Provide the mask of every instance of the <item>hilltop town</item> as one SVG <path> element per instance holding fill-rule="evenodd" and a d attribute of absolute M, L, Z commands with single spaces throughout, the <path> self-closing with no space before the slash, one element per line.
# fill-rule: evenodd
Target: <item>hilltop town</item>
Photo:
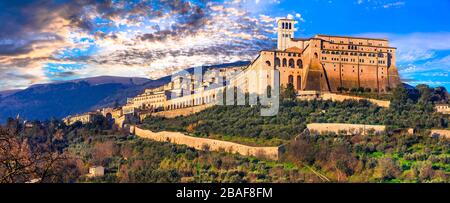
<path fill-rule="evenodd" d="M 218 99 L 224 97 L 218 93 L 224 93 L 228 89 L 237 87 L 241 92 L 263 94 L 268 86 L 285 87 L 291 84 L 299 98 L 308 99 L 318 98 L 325 93 L 335 93 L 344 91 L 354 90 L 378 93 L 386 93 L 401 84 L 396 65 L 396 47 L 389 47 L 389 41 L 385 39 L 320 35 L 308 39 L 294 38 L 295 21 L 288 19 L 281 19 L 277 21 L 278 29 L 278 44 L 276 50 L 263 50 L 249 66 L 219 69 L 215 72 L 207 74 L 202 73 L 201 78 L 189 73 L 174 76 L 171 82 L 158 88 L 148 89 L 142 94 L 128 100 L 126 105 L 118 109 L 105 109 L 103 114 L 110 113 L 117 120 L 121 122 L 130 119 L 130 115 L 137 115 L 141 120 L 152 113 L 177 109 L 182 109 L 216 103 Z M 267 86 L 259 85 L 261 78 L 254 78 L 259 76 L 253 74 L 258 71 L 267 71 Z M 70 119 L 83 121 L 83 116 Z M 269 74 L 276 70 L 277 74 L 275 82 L 275 75 Z M 189 95 L 183 95 L 183 92 L 189 92 Z"/>
<path fill-rule="evenodd" d="M 8 119 L 6 126 L 0 128 L 0 136 L 24 138 L 13 142 L 13 146 L 30 145 L 29 156 L 19 158 L 28 162 L 34 157 L 46 156 L 35 167 L 37 171 L 16 178 L 4 179 L 4 182 L 182 182 L 188 183 L 221 182 L 240 183 L 287 182 L 449 182 L 449 96 L 445 88 L 420 85 L 409 87 L 401 83 L 396 66 L 396 47 L 390 47 L 388 39 L 319 35 L 306 39 L 294 38 L 295 22 L 289 19 L 282 19 L 277 22 L 278 30 L 278 46 L 273 50 L 262 50 L 252 63 L 224 68 L 220 67 L 182 71 L 172 76 L 171 81 L 159 86 L 146 89 L 138 95 L 128 99 L 125 104 L 67 117 L 61 121 L 56 119 L 48 121 L 23 121 L 19 116 L 15 119 Z M 48 162 L 56 164 L 51 177 L 40 176 L 40 167 Z M 54 153 L 58 159 L 53 161 Z"/>
<path fill-rule="evenodd" d="M 214 70 L 201 70 L 195 73 L 189 72 L 182 72 L 172 77 L 172 81 L 160 87 L 145 90 L 145 92 L 133 98 L 129 98 L 124 106 L 117 108 L 107 108 L 93 112 L 66 118 L 65 123 L 69 125 L 79 122 L 86 124 L 99 114 L 113 120 L 118 127 L 128 129 L 132 134 L 158 141 L 164 141 L 169 140 L 173 143 L 190 146 L 200 150 L 207 148 L 214 151 L 224 150 L 229 152 L 250 156 L 260 156 L 276 160 L 280 157 L 283 151 L 284 146 L 270 147 L 265 146 L 257 148 L 241 145 L 237 143 L 219 141 L 214 139 L 194 138 L 178 132 L 167 132 L 157 133 L 143 129 L 135 125 L 142 124 L 148 117 L 156 117 L 175 118 L 179 116 L 189 116 L 217 105 L 238 104 L 239 92 L 245 97 L 241 105 L 252 104 L 247 95 L 257 95 L 259 99 L 269 92 L 274 95 L 278 93 L 274 87 L 284 91 L 291 87 L 296 100 L 312 101 L 317 100 L 328 100 L 338 102 L 343 102 L 347 100 L 362 101 L 368 101 L 374 105 L 384 108 L 390 108 L 390 101 L 346 94 L 342 92 L 363 92 L 378 95 L 392 94 L 392 90 L 402 85 L 396 66 L 396 47 L 390 47 L 388 39 L 318 35 L 308 39 L 294 38 L 295 21 L 288 19 L 279 19 L 278 23 L 278 45 L 276 50 L 263 50 L 256 59 L 246 66 L 226 68 L 218 68 Z M 342 132 L 351 134 L 385 133 L 386 125 L 369 125 L 365 123 L 310 123 L 307 127 L 308 131 L 324 134 L 331 132 L 338 134 Z M 430 131 L 430 136 L 450 137 L 450 131 L 434 129 Z M 435 107 L 436 111 L 442 113 L 448 113 L 448 105 L 440 104 Z M 415 134 L 415 129 L 412 127 L 403 129 L 410 134 Z"/>
<path fill-rule="evenodd" d="M 127 124 L 141 123 L 149 116 L 161 116 L 171 118 L 179 116 L 187 116 L 201 111 L 215 105 L 226 105 L 226 93 L 242 92 L 244 94 L 254 94 L 261 96 L 270 91 L 274 92 L 274 88 L 282 89 L 292 86 L 296 99 L 309 101 L 319 99 L 335 101 L 356 100 L 367 100 L 376 105 L 387 108 L 391 105 L 389 101 L 346 94 L 342 92 L 360 92 L 371 93 L 375 95 L 390 94 L 394 88 L 402 85 L 396 66 L 396 48 L 390 46 L 387 39 L 322 35 L 317 35 L 311 38 L 295 38 L 294 34 L 296 21 L 289 19 L 279 19 L 277 23 L 278 33 L 277 48 L 273 50 L 262 50 L 253 62 L 246 66 L 222 68 L 217 68 L 213 71 L 201 70 L 199 74 L 188 72 L 182 72 L 172 76 L 172 81 L 160 87 L 147 89 L 141 94 L 133 98 L 129 98 L 124 106 L 116 108 L 106 108 L 93 112 L 68 117 L 64 119 L 65 123 L 70 125 L 76 122 L 89 123 L 95 116 L 99 114 L 114 120 L 116 125 L 122 128 Z M 447 104 L 440 104 L 435 107 L 437 112 L 448 114 L 449 109 Z M 448 137 L 450 133 L 440 133 Z"/>

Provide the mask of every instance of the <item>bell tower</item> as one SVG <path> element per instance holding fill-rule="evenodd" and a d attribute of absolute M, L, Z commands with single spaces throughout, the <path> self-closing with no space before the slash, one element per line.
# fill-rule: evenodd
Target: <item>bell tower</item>
<path fill-rule="evenodd" d="M 292 19 L 279 19 L 277 22 L 278 37 L 277 48 L 279 50 L 284 50 L 288 48 L 292 38 L 294 38 L 294 27 L 295 21 Z"/>

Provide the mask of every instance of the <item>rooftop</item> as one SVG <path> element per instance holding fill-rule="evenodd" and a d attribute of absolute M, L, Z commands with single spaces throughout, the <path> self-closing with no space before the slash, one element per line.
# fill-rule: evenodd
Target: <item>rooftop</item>
<path fill-rule="evenodd" d="M 359 39 L 372 40 L 387 41 L 389 40 L 387 39 L 375 38 L 359 37 L 344 36 L 330 35 L 319 34 L 315 36 L 315 38 L 320 37 L 333 37 L 346 38 Z"/>

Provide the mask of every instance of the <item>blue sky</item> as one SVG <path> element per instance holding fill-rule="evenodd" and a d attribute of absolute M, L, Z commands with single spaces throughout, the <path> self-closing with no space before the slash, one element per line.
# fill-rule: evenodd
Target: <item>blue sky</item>
<path fill-rule="evenodd" d="M 260 49 L 270 49 L 275 47 L 275 22 L 277 18 L 293 18 L 298 20 L 296 37 L 310 37 L 316 34 L 344 35 L 388 38 L 392 46 L 398 47 L 398 67 L 403 80 L 414 85 L 421 83 L 450 88 L 450 11 L 450 1 L 446 0 L 421 1 L 417 0 L 247 0 L 196 1 L 182 0 L 175 1 L 157 0 L 112 1 L 102 0 L 53 0 L 23 0 L 19 1 L 0 1 L 0 79 L 0 90 L 24 88 L 34 84 L 105 75 L 157 78 L 188 67 L 255 59 Z"/>

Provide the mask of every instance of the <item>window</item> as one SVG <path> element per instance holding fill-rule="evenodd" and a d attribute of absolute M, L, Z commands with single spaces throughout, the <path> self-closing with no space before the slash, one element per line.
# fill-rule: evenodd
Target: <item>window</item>
<path fill-rule="evenodd" d="M 300 90 L 301 90 L 302 86 L 301 88 L 301 76 L 297 76 L 297 89 Z"/>
<path fill-rule="evenodd" d="M 303 64 L 301 59 L 298 59 L 297 62 L 298 69 L 299 67 L 300 69 L 303 68 Z M 326 56 L 325 59 L 326 61 Z"/>
<path fill-rule="evenodd" d="M 288 80 L 288 81 L 290 84 L 294 84 L 294 79 L 292 75 L 289 75 Z"/>
<path fill-rule="evenodd" d="M 286 67 L 287 65 L 287 59 L 285 57 L 283 60 L 283 67 Z"/>
<path fill-rule="evenodd" d="M 266 61 L 266 65 L 268 66 L 272 66 L 271 65 L 270 61 Z"/>
<path fill-rule="evenodd" d="M 289 62 L 289 67 L 291 68 L 295 68 L 295 63 L 293 59 L 290 59 Z"/>
<path fill-rule="evenodd" d="M 275 67 L 279 67 L 280 65 L 280 59 L 277 57 L 275 60 Z"/>

